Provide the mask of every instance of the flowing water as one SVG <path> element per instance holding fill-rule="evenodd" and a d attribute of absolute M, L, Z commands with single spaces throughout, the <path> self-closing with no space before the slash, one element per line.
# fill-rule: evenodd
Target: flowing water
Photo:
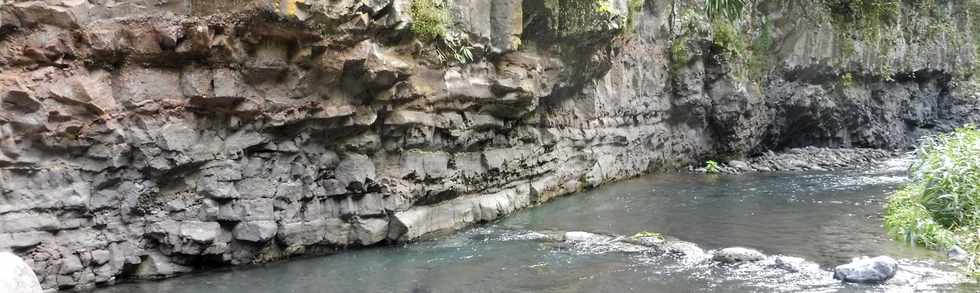
<path fill-rule="evenodd" d="M 207 273 L 155 282 L 124 284 L 98 290 L 102 293 L 131 292 L 247 292 L 565 292 L 916 292 L 929 291 L 978 292 L 979 287 L 958 273 L 958 269 L 937 254 L 890 241 L 881 228 L 881 212 L 884 198 L 905 180 L 901 160 L 869 171 L 826 173 L 761 174 L 734 176 L 663 174 L 633 179 L 555 200 L 545 205 L 516 213 L 496 223 L 470 229 L 445 238 L 399 246 L 354 250 L 330 256 L 302 259 L 256 267 Z M 755 248 L 767 254 L 802 257 L 821 267 L 792 273 L 775 267 L 771 258 L 762 262 L 725 266 L 700 258 L 663 255 L 635 247 L 605 243 L 558 243 L 542 240 L 545 230 L 580 231 L 630 235 L 640 231 L 654 231 L 698 244 L 707 250 L 740 245 Z M 901 269 L 896 277 L 884 285 L 848 285 L 832 279 L 832 268 L 856 256 L 889 255 L 899 260 Z"/>

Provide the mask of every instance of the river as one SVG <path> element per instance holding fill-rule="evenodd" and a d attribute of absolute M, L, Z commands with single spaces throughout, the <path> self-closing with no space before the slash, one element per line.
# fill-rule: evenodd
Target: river
<path fill-rule="evenodd" d="M 958 269 L 938 254 L 890 240 L 881 228 L 881 212 L 885 197 L 905 181 L 903 161 L 891 161 L 875 168 L 831 173 L 770 173 L 735 176 L 719 175 L 659 174 L 632 179 L 557 199 L 542 206 L 521 211 L 498 221 L 434 240 L 394 246 L 359 249 L 328 256 L 298 259 L 248 268 L 222 270 L 154 282 L 129 283 L 96 290 L 100 293 L 180 292 L 187 293 L 241 292 L 245 293 L 366 292 L 865 292 L 955 291 L 976 293 L 980 287 L 960 274 Z M 711 249 L 738 246 L 752 247 L 768 254 L 800 257 L 819 265 L 820 269 L 791 272 L 775 267 L 771 261 L 726 266 L 703 259 L 684 258 L 601 243 L 559 243 L 542 240 L 541 230 L 576 231 L 629 235 L 642 231 L 654 231 Z M 852 257 L 888 255 L 900 260 L 900 273 L 884 285 L 845 284 L 832 279 L 832 266 L 848 262 Z"/>

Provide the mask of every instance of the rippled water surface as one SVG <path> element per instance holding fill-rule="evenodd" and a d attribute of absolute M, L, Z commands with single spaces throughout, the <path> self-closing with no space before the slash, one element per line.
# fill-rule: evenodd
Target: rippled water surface
<path fill-rule="evenodd" d="M 774 174 L 731 176 L 655 175 L 612 184 L 587 192 L 565 197 L 539 207 L 522 211 L 494 224 L 471 229 L 446 238 L 407 245 L 350 251 L 330 256 L 302 259 L 257 267 L 207 273 L 155 282 L 125 284 L 98 290 L 102 293 L 133 292 L 494 292 L 862 292 L 866 291 L 893 292 L 933 291 L 976 292 L 980 289 L 957 273 L 957 269 L 932 252 L 896 244 L 884 235 L 880 218 L 884 197 L 904 181 L 901 164 L 894 162 L 871 171 L 857 171 L 840 173 Z M 797 256 L 816 263 L 821 268 L 792 273 L 774 267 L 772 259 L 754 264 L 720 265 L 701 258 L 682 258 L 661 255 L 644 249 L 608 243 L 557 243 L 543 240 L 539 230 L 571 230 L 630 235 L 640 231 L 654 231 L 699 244 L 707 250 L 739 245 L 755 248 L 767 254 Z M 885 254 L 899 259 L 902 268 L 896 278 L 883 285 L 846 285 L 832 279 L 829 269 L 856 256 Z"/>

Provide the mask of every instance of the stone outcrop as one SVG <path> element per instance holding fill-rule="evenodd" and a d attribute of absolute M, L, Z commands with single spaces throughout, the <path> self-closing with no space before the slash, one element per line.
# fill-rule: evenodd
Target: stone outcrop
<path fill-rule="evenodd" d="M 852 147 L 902 147 L 919 135 L 975 119 L 975 102 L 951 81 L 963 60 L 973 59 L 972 42 L 960 47 L 903 46 L 888 54 L 896 78 L 884 79 L 826 62 L 825 53 L 808 51 L 834 37 L 803 23 L 789 23 L 800 8 L 778 6 L 765 10 L 781 29 L 771 34 L 781 63 L 772 66 L 766 82 L 758 84 L 737 76 L 738 61 L 726 61 L 703 34 L 686 38 L 694 57 L 680 63 L 669 55 L 681 34 L 681 14 L 701 1 L 646 1 L 635 9 L 626 0 L 492 1 L 446 0 L 447 39 L 424 44 L 413 35 L 413 0 L 277 1 L 240 0 L 6 1 L 0 2 L 0 249 L 8 249 L 28 260 L 45 289 L 68 289 L 111 283 L 121 278 L 156 278 L 216 266 L 265 262 L 297 255 L 419 239 L 488 220 L 585 188 L 657 170 L 671 170 L 712 158 L 727 161 L 769 150 L 805 145 Z M 857 73 L 853 87 L 841 89 L 831 81 L 841 70 Z M 757 31 L 756 23 L 745 23 L 746 30 Z"/>

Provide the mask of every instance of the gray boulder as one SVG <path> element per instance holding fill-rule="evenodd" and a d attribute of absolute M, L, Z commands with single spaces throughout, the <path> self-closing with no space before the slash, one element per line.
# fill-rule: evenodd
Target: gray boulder
<path fill-rule="evenodd" d="M 690 242 L 680 241 L 669 241 L 662 247 L 667 253 L 677 255 L 689 257 L 699 257 L 705 254 L 704 250 L 696 244 Z"/>
<path fill-rule="evenodd" d="M 13 293 L 42 293 L 42 288 L 33 270 L 19 257 L 9 252 L 0 252 L 0 292 Z"/>
<path fill-rule="evenodd" d="M 962 248 L 958 246 L 952 246 L 947 253 L 947 257 L 951 260 L 956 261 L 960 261 L 960 262 L 969 260 L 969 253 Z"/>
<path fill-rule="evenodd" d="M 835 268 L 834 278 L 845 282 L 856 283 L 882 283 L 894 277 L 897 271 L 898 267 L 897 261 L 890 257 L 886 256 L 880 256 L 873 258 L 864 257 L 855 260 L 848 264 L 840 265 Z"/>
<path fill-rule="evenodd" d="M 763 260 L 766 256 L 762 253 L 753 249 L 741 247 L 732 247 L 719 250 L 715 252 L 712 259 L 719 262 L 726 263 L 730 263 L 751 262 Z"/>

